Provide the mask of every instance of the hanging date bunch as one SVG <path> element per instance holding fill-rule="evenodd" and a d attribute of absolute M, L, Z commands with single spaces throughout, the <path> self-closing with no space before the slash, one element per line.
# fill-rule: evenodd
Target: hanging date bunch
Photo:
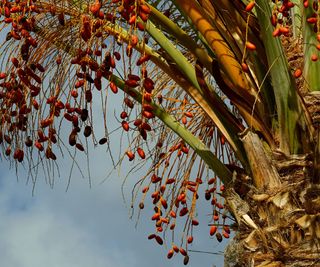
<path fill-rule="evenodd" d="M 184 264 L 189 263 L 189 255 L 188 251 L 191 250 L 195 237 L 199 225 L 203 227 L 207 226 L 208 236 L 213 237 L 219 242 L 230 237 L 230 218 L 228 218 L 228 213 L 225 209 L 223 197 L 225 188 L 223 184 L 215 177 L 210 177 L 210 171 L 205 168 L 203 162 L 195 163 L 195 153 L 189 149 L 187 145 L 181 140 L 173 145 L 169 145 L 166 140 L 160 138 L 157 143 L 157 149 L 155 152 L 158 156 L 158 162 L 137 185 L 137 195 L 141 197 L 139 205 L 141 216 L 144 216 L 144 208 L 152 206 L 154 214 L 148 219 L 154 223 L 154 232 L 148 236 L 148 240 L 154 240 L 156 244 L 161 245 L 165 244 L 169 248 L 167 258 L 170 259 L 174 256 L 182 255 Z M 207 138 L 209 143 L 216 139 L 216 149 L 222 153 L 227 153 L 225 141 L 214 130 L 208 132 Z M 210 207 L 210 217 L 198 219 L 197 205 L 203 205 L 205 199 Z M 234 160 L 230 155 L 227 156 L 231 162 Z M 198 129 L 199 130 L 205 132 L 208 128 Z M 179 238 L 182 232 L 182 239 Z"/>
<path fill-rule="evenodd" d="M 81 151 L 85 151 L 78 135 L 84 127 L 84 138 L 91 136 L 92 126 L 88 121 L 89 114 L 88 110 L 92 103 L 93 93 L 94 88 L 101 92 L 103 86 L 102 77 L 108 82 L 112 93 L 118 93 L 117 84 L 112 79 L 112 73 L 116 66 L 116 62 L 125 57 L 132 58 L 132 47 L 138 46 L 139 38 L 136 30 L 144 31 L 143 25 L 147 20 L 151 10 L 145 5 L 135 1 L 108 1 L 102 2 L 96 1 L 86 6 L 82 5 L 77 9 L 59 3 L 23 1 L 2 1 L 1 6 L 2 22 L 8 29 L 5 45 L 13 45 L 16 49 L 7 65 L 6 71 L 1 73 L 1 140 L 10 140 L 4 143 L 5 155 L 10 156 L 11 150 L 16 151 L 14 158 L 22 163 L 26 150 L 35 148 L 40 152 L 45 152 L 47 159 L 57 159 L 51 147 L 57 142 L 55 127 L 61 119 L 71 124 L 71 131 L 68 143 Z M 151 58 L 140 49 L 141 56 L 137 61 L 136 68 L 144 68 L 144 72 L 137 69 L 137 75 L 132 73 L 126 74 L 127 78 L 125 91 L 130 94 L 124 97 L 125 108 L 133 108 L 133 102 L 131 89 L 141 85 L 141 90 L 149 93 L 145 99 L 152 100 L 151 92 L 154 84 L 145 70 L 145 63 Z M 42 80 L 48 70 L 63 78 L 70 77 L 74 84 L 73 89 L 67 91 L 63 86 L 62 79 L 51 79 L 51 88 L 47 89 Z M 144 114 L 141 125 L 137 125 L 139 134 L 145 139 L 151 128 L 147 120 L 153 118 L 152 108 L 146 106 L 140 113 Z M 128 32 L 124 34 L 113 30 L 115 24 L 124 18 L 128 23 Z M 71 41 L 67 35 L 55 41 L 59 34 L 78 30 L 78 38 Z M 127 51 L 122 57 L 121 52 L 123 42 L 126 42 Z M 122 121 L 123 129 L 129 131 L 128 121 Z M 66 65 L 77 66 L 71 70 L 63 69 Z M 135 20 L 137 16 L 143 20 L 139 23 Z M 37 120 L 30 121 L 31 113 Z M 48 26 L 40 28 L 41 23 Z M 29 129 L 30 126 L 39 130 Z M 85 102 L 79 101 L 84 98 Z"/>
<path fill-rule="evenodd" d="M 87 153 L 86 144 L 105 146 L 109 143 L 106 105 L 110 99 L 121 99 L 115 114 L 119 129 L 129 140 L 127 148 L 122 153 L 121 162 L 131 162 L 135 164 L 143 164 L 150 159 L 151 167 L 137 185 L 135 198 L 140 198 L 139 205 L 141 215 L 145 206 L 154 211 L 151 220 L 155 227 L 148 238 L 160 245 L 166 244 L 169 248 L 167 257 L 171 258 L 178 254 L 182 255 L 184 264 L 189 263 L 189 250 L 195 238 L 194 233 L 199 223 L 206 224 L 208 236 L 213 236 L 220 242 L 231 235 L 223 198 L 224 186 L 207 167 L 205 161 L 196 159 L 198 146 L 208 147 L 221 156 L 223 162 L 237 164 L 228 143 L 210 119 L 188 92 L 182 92 L 179 88 L 189 81 L 181 77 L 183 73 L 173 62 L 175 56 L 163 54 L 163 48 L 155 42 L 164 37 L 156 36 L 151 19 L 154 11 L 147 2 L 140 0 L 116 0 L 83 2 L 63 1 L 4 1 L 0 3 L 1 22 L 7 31 L 6 39 L 1 48 L 10 56 L 0 75 L 0 143 L 4 156 L 17 164 L 29 164 L 30 169 L 44 160 L 53 166 L 52 162 L 63 158 L 63 145 L 72 153 Z M 210 214 L 206 222 L 199 221 L 197 209 L 198 201 L 209 201 Z M 105 126 L 105 133 L 96 132 L 93 124 L 96 107 L 100 107 L 100 123 Z M 195 137 L 199 141 L 187 143 L 183 136 Z M 186 64 L 192 61 L 192 55 L 186 53 Z M 168 231 L 172 238 L 170 244 L 166 237 Z M 171 130 L 183 132 L 176 136 Z M 67 133 L 66 137 L 61 136 L 62 129 Z M 201 86 L 208 82 L 202 79 Z M 176 240 L 182 234 L 182 240 Z"/>

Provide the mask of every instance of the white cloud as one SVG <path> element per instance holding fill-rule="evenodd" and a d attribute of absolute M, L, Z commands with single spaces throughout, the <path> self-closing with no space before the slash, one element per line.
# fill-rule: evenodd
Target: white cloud
<path fill-rule="evenodd" d="M 22 173 L 17 184 L 13 170 L 0 173 L 0 252 L 1 266 L 8 267 L 111 267 L 142 267 L 183 266 L 182 257 L 178 255 L 170 260 L 166 259 L 167 250 L 146 238 L 153 230 L 153 226 L 150 220 L 150 214 L 145 210 L 136 230 L 134 226 L 134 221 L 129 220 L 129 209 L 124 206 L 121 195 L 121 184 L 122 180 L 116 177 L 102 184 L 96 179 L 93 187 L 89 189 L 88 181 L 74 177 L 69 191 L 65 193 L 66 179 L 58 179 L 54 188 L 50 189 L 39 176 L 34 198 L 31 194 L 31 185 L 26 186 Z M 203 266 L 211 267 L 215 261 L 217 266 L 222 266 L 222 258 L 206 254 L 198 254 L 192 253 L 188 267 Z M 216 251 L 215 242 L 209 239 L 206 231 L 199 231 L 194 243 L 202 247 L 193 246 L 193 249 L 204 249 L 208 251 Z M 130 195 L 131 186 L 129 183 L 125 194 Z M 220 245 L 217 249 L 224 249 Z M 99 173 L 94 173 L 99 177 Z"/>
<path fill-rule="evenodd" d="M 16 209 L 8 209 L 11 200 L 10 191 L 1 190 L 2 197 L 0 203 L 0 231 L 1 235 L 0 242 L 0 250 L 1 266 L 12 267 L 83 267 L 92 266 L 99 267 L 128 266 L 130 262 L 135 261 L 130 253 L 124 258 L 118 249 L 108 248 L 103 247 L 97 238 L 100 229 L 93 229 L 87 228 L 73 220 L 72 214 L 62 213 L 56 213 L 57 207 L 53 209 L 44 198 L 41 202 L 37 199 L 22 209 L 18 208 L 20 203 L 16 204 Z M 17 202 L 24 201 L 17 194 Z M 11 187 L 5 187 L 1 188 L 7 190 Z"/>

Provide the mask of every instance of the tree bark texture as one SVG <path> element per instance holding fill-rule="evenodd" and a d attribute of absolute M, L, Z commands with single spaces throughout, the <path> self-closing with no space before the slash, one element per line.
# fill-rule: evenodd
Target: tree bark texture
<path fill-rule="evenodd" d="M 252 179 L 246 179 L 252 182 L 247 185 L 248 191 L 245 195 L 240 196 L 236 186 L 230 186 L 225 195 L 229 207 L 237 222 L 237 234 L 227 247 L 225 253 L 225 267 L 291 267 L 320 266 L 320 185 L 313 183 L 313 155 L 286 155 L 280 151 L 267 151 L 257 135 L 247 130 L 242 139 L 250 163 Z M 238 174 L 234 174 L 235 181 Z"/>

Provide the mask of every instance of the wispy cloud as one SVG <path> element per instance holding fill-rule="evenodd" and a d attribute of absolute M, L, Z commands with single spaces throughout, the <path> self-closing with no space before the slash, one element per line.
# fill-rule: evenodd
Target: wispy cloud
<path fill-rule="evenodd" d="M 65 192 L 66 184 L 66 179 L 57 180 L 53 190 L 39 177 L 34 198 L 31 193 L 32 185 L 25 185 L 23 172 L 18 183 L 13 170 L 8 172 L 4 163 L 0 179 L 0 252 L 1 266 L 8 267 L 102 267 L 142 267 L 183 266 L 182 257 L 178 255 L 170 260 L 166 259 L 167 250 L 151 241 L 145 237 L 154 230 L 147 208 L 141 218 L 137 229 L 135 229 L 135 222 L 129 219 L 129 209 L 124 205 L 121 195 L 121 179 L 115 177 L 100 185 L 100 178 L 93 181 L 93 188 L 89 188 L 88 181 L 74 176 L 69 192 Z M 211 267 L 214 263 L 218 266 L 222 266 L 222 258 L 206 254 L 192 253 L 189 266 L 206 266 Z M 194 249 L 204 249 L 208 251 L 221 250 L 223 246 L 218 247 L 215 241 L 209 239 L 206 229 L 197 231 Z M 126 186 L 125 195 L 130 196 L 131 182 Z M 95 175 L 101 178 L 99 168 L 95 168 Z M 101 166 L 100 171 L 104 170 Z"/>

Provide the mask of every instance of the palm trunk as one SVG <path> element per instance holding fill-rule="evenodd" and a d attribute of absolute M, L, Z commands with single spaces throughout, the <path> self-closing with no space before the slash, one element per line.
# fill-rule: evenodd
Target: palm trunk
<path fill-rule="evenodd" d="M 252 183 L 247 186 L 248 190 L 243 198 L 239 197 L 243 192 L 238 190 L 239 186 L 234 187 L 226 192 L 226 197 L 228 204 L 234 215 L 238 224 L 237 234 L 225 250 L 225 267 L 248 266 L 285 267 L 320 266 L 320 186 L 312 183 L 313 171 L 313 160 L 311 155 L 295 155 L 287 156 L 280 151 L 266 151 L 258 136 L 248 131 L 243 137 L 243 142 L 250 161 L 252 172 Z M 237 174 L 233 173 L 235 178 Z"/>

